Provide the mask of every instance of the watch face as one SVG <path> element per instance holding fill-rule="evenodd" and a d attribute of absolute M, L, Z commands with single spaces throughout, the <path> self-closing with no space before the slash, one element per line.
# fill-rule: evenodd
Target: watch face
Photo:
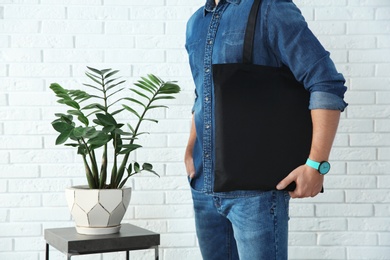
<path fill-rule="evenodd" d="M 318 169 L 321 174 L 325 174 L 329 172 L 330 168 L 330 166 L 329 162 L 325 161 L 323 163 L 322 161 L 319 167 L 319 169 Z"/>

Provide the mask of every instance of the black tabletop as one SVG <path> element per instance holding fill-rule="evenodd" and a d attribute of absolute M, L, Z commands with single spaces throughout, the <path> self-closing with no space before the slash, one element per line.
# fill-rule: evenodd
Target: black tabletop
<path fill-rule="evenodd" d="M 119 233 L 106 235 L 88 235 L 78 234 L 75 228 L 62 228 L 46 229 L 44 233 L 44 237 L 47 243 L 63 253 L 74 254 L 85 254 L 109 252 L 125 251 L 151 248 L 160 244 L 160 234 L 129 224 L 122 224 L 121 228 Z"/>

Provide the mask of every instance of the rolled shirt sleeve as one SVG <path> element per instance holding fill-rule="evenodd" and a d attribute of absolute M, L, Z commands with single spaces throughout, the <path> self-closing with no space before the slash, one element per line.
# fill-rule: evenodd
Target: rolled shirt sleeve
<path fill-rule="evenodd" d="M 344 94 L 347 88 L 344 86 L 345 80 L 342 74 L 337 72 L 336 68 L 333 62 L 330 58 L 330 54 L 324 48 L 309 28 L 305 20 L 300 11 L 291 0 L 271 0 L 266 8 L 267 17 L 265 23 L 265 28 L 268 34 L 268 45 L 283 64 L 289 67 L 298 81 L 302 83 L 311 94 L 309 109 L 327 109 L 343 111 L 348 104 L 344 101 Z"/>

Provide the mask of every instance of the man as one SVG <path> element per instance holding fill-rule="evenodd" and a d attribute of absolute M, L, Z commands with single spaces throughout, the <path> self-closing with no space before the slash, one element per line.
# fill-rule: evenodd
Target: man
<path fill-rule="evenodd" d="M 214 131 L 215 127 L 212 64 L 234 63 L 241 62 L 244 36 L 248 15 L 254 0 L 207 0 L 205 6 L 196 11 L 187 23 L 186 47 L 196 88 L 196 98 L 193 110 L 192 126 L 185 156 L 185 163 L 192 190 L 197 234 L 202 255 L 205 260 L 217 259 L 280 260 L 287 259 L 288 216 L 289 198 L 315 197 L 321 190 L 325 176 L 318 169 L 318 163 L 327 162 L 338 125 L 340 114 L 347 105 L 343 100 L 345 89 L 343 76 L 337 72 L 327 52 L 308 28 L 306 23 L 299 10 L 291 0 L 263 0 L 260 9 L 256 29 L 254 48 L 254 64 L 276 67 L 288 66 L 296 78 L 310 93 L 310 108 L 313 125 L 313 138 L 308 163 L 297 167 L 271 191 L 253 190 L 240 190 L 228 192 L 213 192 L 214 177 L 215 141 Z M 282 190 L 294 180 L 297 189 L 289 193 Z"/>

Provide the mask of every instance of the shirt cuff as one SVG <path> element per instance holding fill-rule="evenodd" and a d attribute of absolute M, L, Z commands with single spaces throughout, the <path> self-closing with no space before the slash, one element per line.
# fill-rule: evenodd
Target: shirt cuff
<path fill-rule="evenodd" d="M 342 98 L 334 94 L 326 92 L 325 92 L 316 91 L 311 93 L 310 99 L 309 110 L 319 109 L 336 110 L 340 110 L 342 113 L 344 110 L 348 105 Z"/>

